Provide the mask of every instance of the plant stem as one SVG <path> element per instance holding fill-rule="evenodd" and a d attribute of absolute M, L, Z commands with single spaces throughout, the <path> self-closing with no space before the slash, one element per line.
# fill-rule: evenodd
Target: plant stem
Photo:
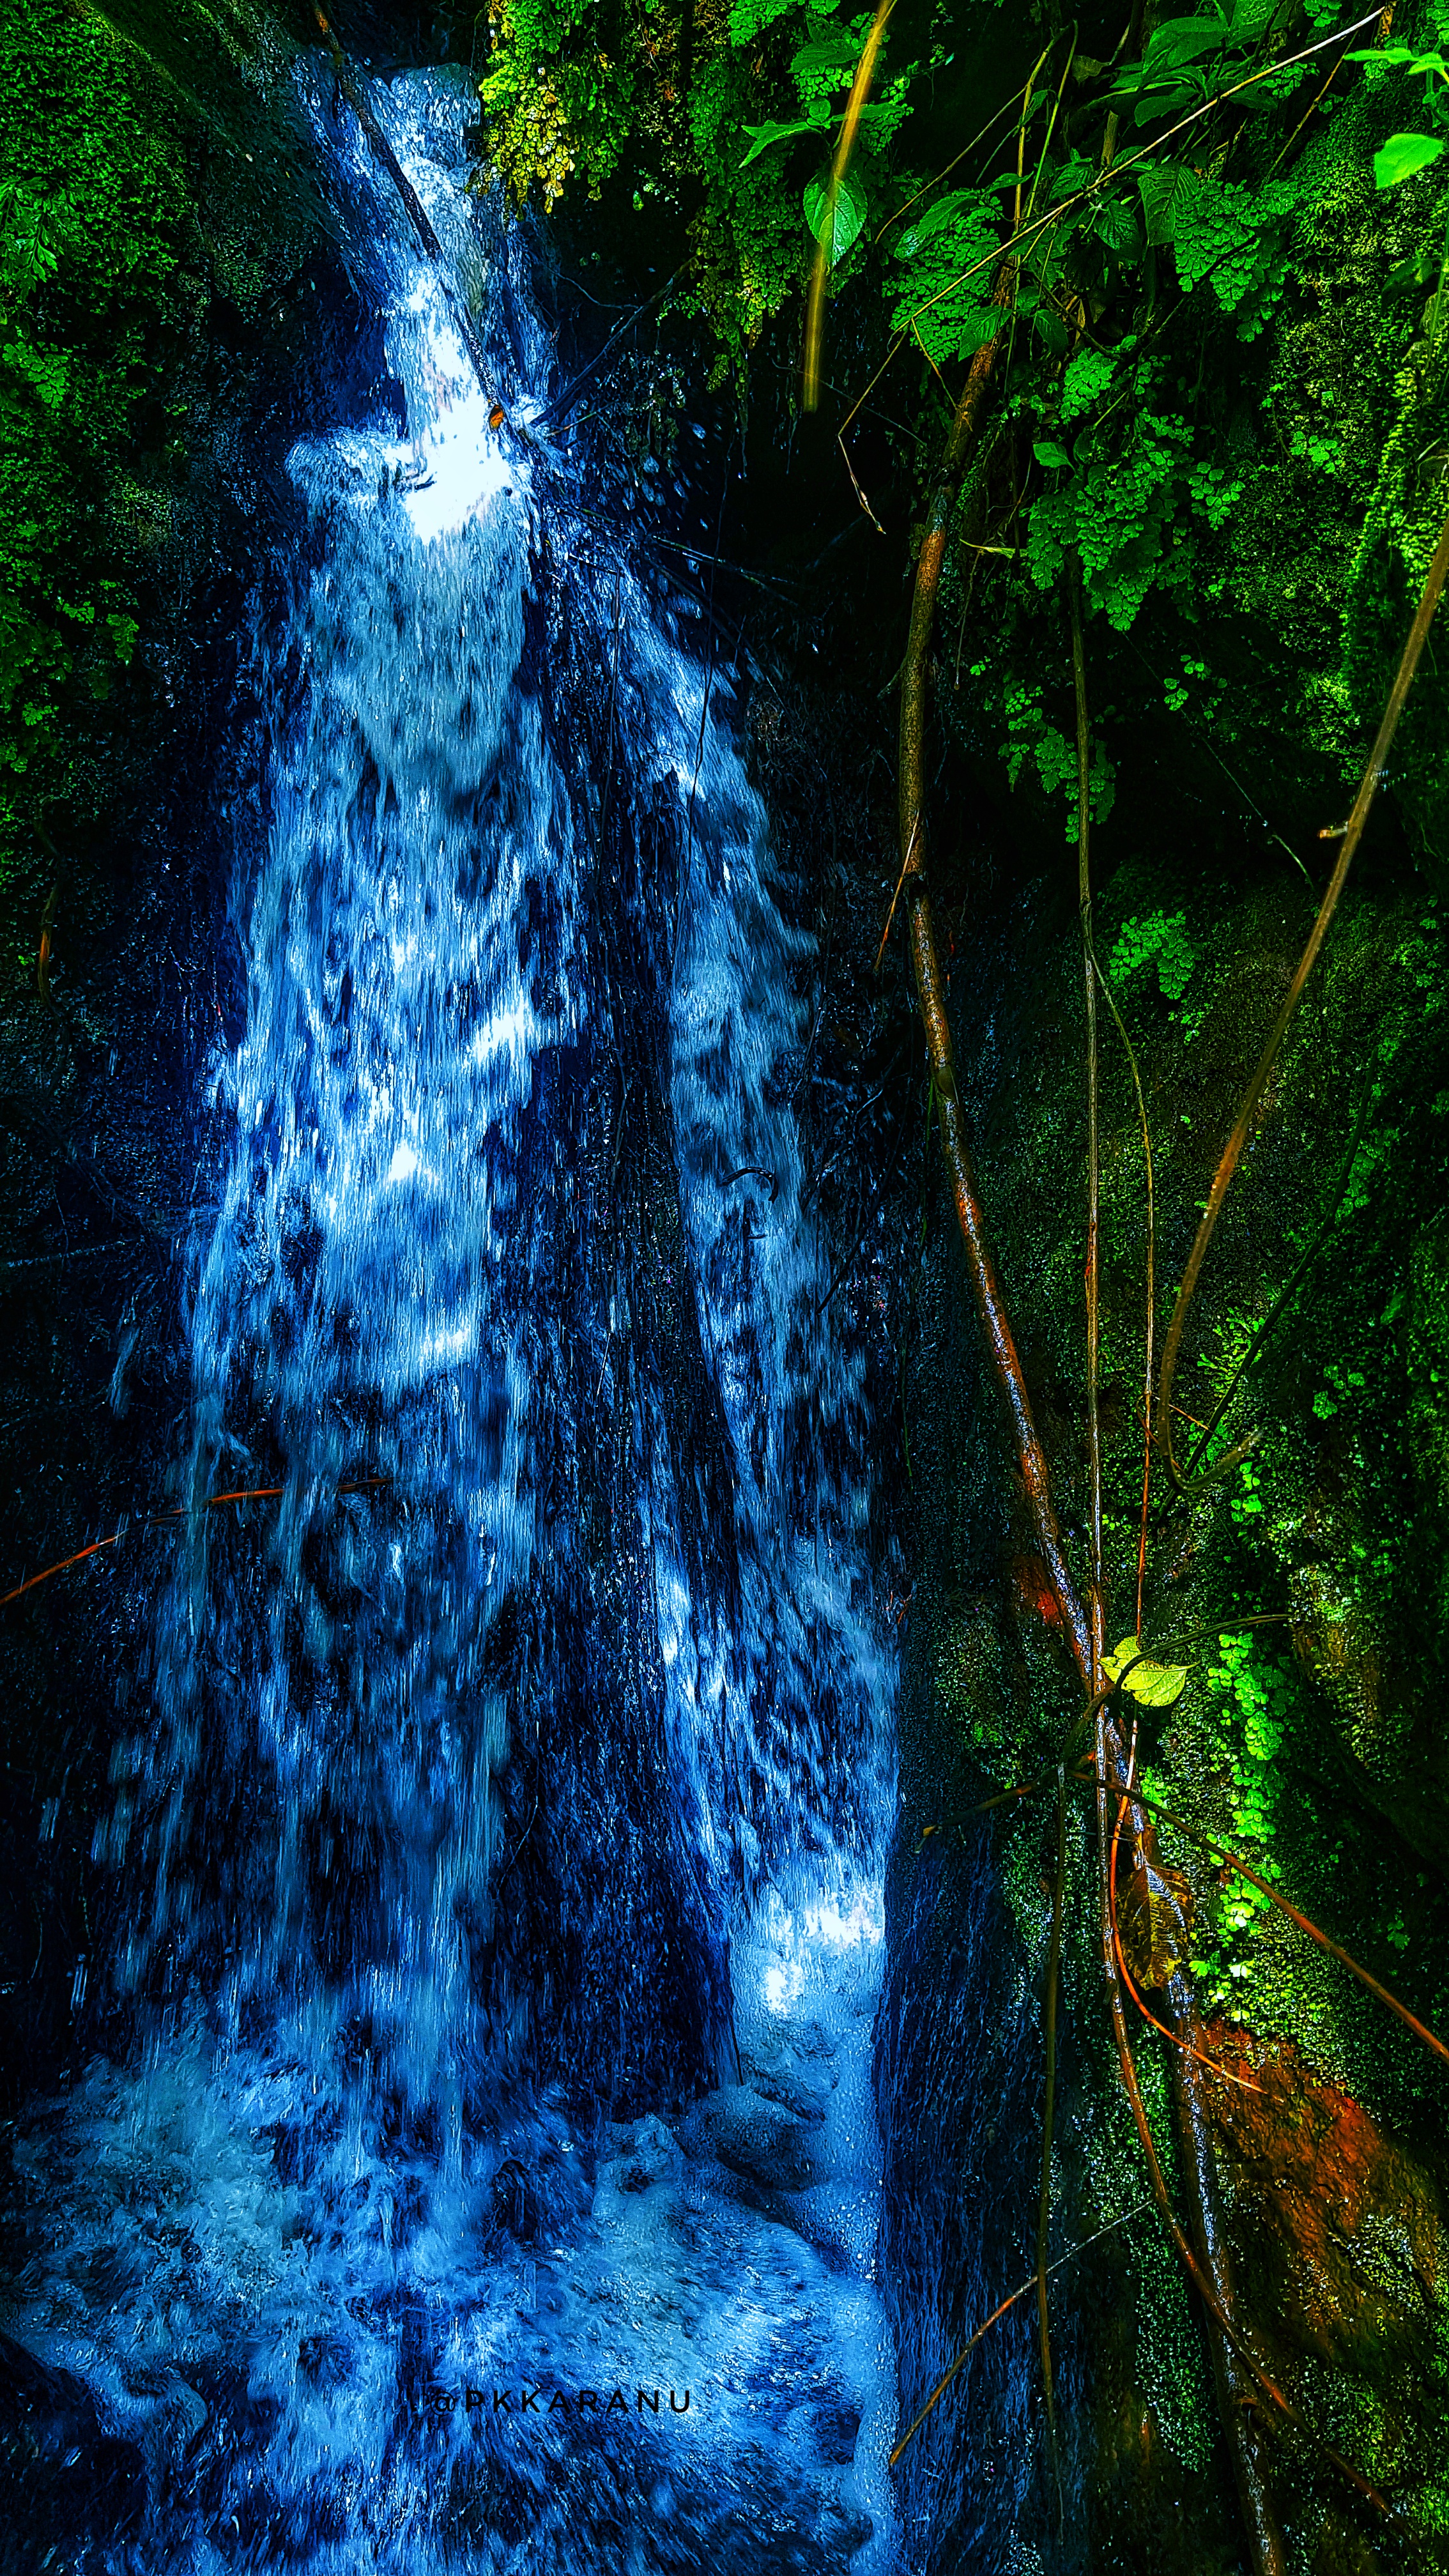
<path fill-rule="evenodd" d="M 1037 2288 L 1039 2339 L 1047 2420 L 1058 2493 L 1059 2520 L 1062 2512 L 1060 2469 L 1058 2456 L 1047 2291 L 1056 2064 L 1056 2030 L 1066 1866 L 1065 1769 L 1058 1766 L 1057 1847 L 1044 2013 L 1045 2075 L 1042 2158 L 1037 2235 Z"/>
<path fill-rule="evenodd" d="M 1338 1960 L 1433 2052 L 1449 2065 L 1449 2048 L 1348 1952 L 1320 1929 L 1247 1864 L 1238 1858 L 1220 1838 L 1200 1833 L 1158 1801 L 1128 1787 L 1122 1796 L 1170 1824 L 1172 1828 L 1226 1865 L 1258 1889 L 1327 1953 Z"/>
<path fill-rule="evenodd" d="M 1087 1215 L 1085 1272 L 1089 1546 L 1090 1560 L 1088 1607 L 1091 1627 L 1091 1667 L 1088 1679 L 1089 1697 L 1096 1693 L 1105 1638 L 1102 1566 L 1102 1473 L 1099 1410 L 1100 1325 L 1099 1313 L 1100 1227 L 1099 1075 L 1089 836 L 1090 832 L 1089 728 L 1081 613 L 1079 562 L 1074 554 L 1068 566 L 1068 595 L 1075 705 L 1078 778 L 1078 904 L 1083 950 L 1086 1047 L 1087 1161 Z"/>

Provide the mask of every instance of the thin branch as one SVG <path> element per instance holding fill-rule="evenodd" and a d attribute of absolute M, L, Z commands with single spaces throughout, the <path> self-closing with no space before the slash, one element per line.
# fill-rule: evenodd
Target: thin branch
<path fill-rule="evenodd" d="M 1018 255 L 1041 233 L 1102 192 L 1103 187 L 1149 157 L 1181 133 L 1211 114 L 1220 104 L 1258 82 L 1311 57 L 1375 22 L 1380 13 L 1375 10 L 1337 33 L 1262 68 L 1220 92 L 1132 154 L 1099 170 L 1093 180 L 1021 231 L 1012 244 Z M 908 317 L 908 324 L 985 268 L 989 268 L 1001 253 L 996 249 L 974 262 L 930 297 Z"/>
<path fill-rule="evenodd" d="M 1175 2047 L 1196 2059 L 1213 2073 L 1250 2091 L 1260 2092 L 1262 2088 L 1232 2073 L 1193 2044 L 1183 2039 L 1152 2013 L 1138 1990 L 1128 1967 L 1122 1942 L 1116 1900 L 1116 1870 L 1122 1823 L 1130 1798 L 1130 1791 L 1124 1790 L 1120 1798 L 1109 1866 L 1109 1902 L 1117 1965 L 1128 1992 L 1142 2017 Z"/>
<path fill-rule="evenodd" d="M 0 1598 L 0 1607 L 6 1607 L 40 1584 L 85 1561 L 97 1553 L 117 1546 L 129 1529 L 155 1526 L 187 1517 L 184 1507 L 177 1507 L 124 1520 L 116 1531 L 23 1580 Z M 287 1491 L 282 1485 L 262 1488 L 237 1489 L 207 1498 L 200 1507 L 205 1510 L 253 1499 L 276 1499 Z M 371 1476 L 336 1487 L 337 1496 L 350 1495 L 391 1483 L 390 1477 Z"/>
<path fill-rule="evenodd" d="M 1098 1689 L 1101 1657 L 1105 1641 L 1103 1578 L 1102 1470 L 1099 1407 L 1100 1325 L 1099 1303 L 1100 1228 L 1099 1072 L 1090 865 L 1090 743 L 1080 596 L 1080 564 L 1074 552 L 1068 567 L 1068 598 L 1075 707 L 1078 780 L 1078 908 L 1083 951 L 1086 1048 L 1087 1160 L 1087 1216 L 1085 1269 L 1089 1549 L 1089 1612 L 1091 1623 L 1091 1668 L 1087 1678 L 1089 1697 Z"/>
<path fill-rule="evenodd" d="M 994 2309 L 957 2355 L 889 2456 L 888 2467 L 893 2468 L 966 2361 L 992 2325 L 1035 2286 L 1037 2277 L 1034 2273 Z M 1127 2224 L 1150 2205 L 1141 2201 L 1120 2217 L 1109 2222 L 1046 2268 L 1052 2273 L 1078 2258 L 1095 2243 Z"/>
<path fill-rule="evenodd" d="M 819 402 L 825 295 L 828 276 L 834 261 L 835 220 L 838 197 L 848 171 L 861 116 L 895 0 L 880 0 L 855 72 L 821 212 L 821 223 L 807 309 L 802 405 L 808 413 L 817 410 Z"/>
<path fill-rule="evenodd" d="M 1385 2500 L 1357 2470 L 1322 2443 L 1306 2420 L 1256 2360 L 1218 2296 L 1216 2287 L 1185 2235 L 1173 2209 L 1140 2090 L 1125 2023 L 1109 1903 L 1108 1860 L 1110 1833 L 1106 1809 L 1107 1743 L 1104 1713 L 1099 1710 L 1097 1721 L 1097 1785 L 1101 1857 L 1101 1929 L 1114 2039 L 1122 2080 L 1147 2167 L 1152 2194 L 1179 2259 L 1221 2336 L 1268 2403 L 1276 2419 L 1302 2432 L 1364 2499 L 1386 2517 L 1390 2510 Z"/>
<path fill-rule="evenodd" d="M 1287 1311 L 1302 1281 L 1324 1245 L 1349 1186 L 1376 1085 L 1371 1077 L 1364 1091 L 1334 1196 L 1320 1225 L 1262 1322 L 1258 1326 L 1207 1423 L 1201 1426 L 1201 1436 L 1182 1469 L 1185 1482 L 1190 1480 L 1244 1375 L 1256 1362 L 1283 1313 Z"/>

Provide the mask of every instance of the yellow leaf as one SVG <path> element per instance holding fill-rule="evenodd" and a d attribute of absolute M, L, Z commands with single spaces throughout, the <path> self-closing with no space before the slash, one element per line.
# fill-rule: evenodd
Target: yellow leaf
<path fill-rule="evenodd" d="M 1139 1638 L 1132 1636 L 1123 1639 L 1112 1653 L 1103 1657 L 1103 1671 L 1108 1680 L 1121 1683 L 1123 1689 L 1143 1706 L 1158 1709 L 1172 1707 L 1181 1695 L 1187 1681 L 1187 1668 L 1182 1665 L 1157 1663 L 1142 1656 Z"/>

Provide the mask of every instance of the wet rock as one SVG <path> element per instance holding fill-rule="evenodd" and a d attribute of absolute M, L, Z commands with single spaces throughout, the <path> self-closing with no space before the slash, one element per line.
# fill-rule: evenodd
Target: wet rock
<path fill-rule="evenodd" d="M 6 2335 L 0 2335 L 0 2512 L 15 2537 L 26 2536 L 36 2544 L 35 2566 L 44 2562 L 45 2549 L 90 2534 L 111 2539 L 139 2526 L 145 2510 L 147 2480 L 140 2447 L 104 2431 L 91 2393 L 73 2373 L 43 2361 Z"/>
<path fill-rule="evenodd" d="M 1290 2042 L 1280 2039 L 1269 2049 L 1219 2025 L 1208 2044 L 1223 2048 L 1224 2063 L 1253 2083 L 1214 2088 L 1214 2142 L 1228 2184 L 1235 2271 L 1247 2312 L 1272 2339 L 1276 2363 L 1307 2410 L 1323 2421 L 1325 2405 L 1353 2427 L 1356 2463 L 1379 2485 L 1391 2488 L 1408 2519 L 1436 2529 L 1443 2484 L 1443 2427 L 1449 2396 L 1449 2231 L 1440 2193 L 1426 2170 L 1345 2089 L 1315 2075 Z M 1324 2565 L 1347 2563 L 1331 2549 Z"/>
<path fill-rule="evenodd" d="M 859 2408 L 847 2399 L 840 2389 L 832 2385 L 820 2393 L 811 2407 L 812 2427 L 817 2447 L 823 2460 L 834 2465 L 844 2465 L 853 2461 L 862 2418 Z"/>
<path fill-rule="evenodd" d="M 642 2196 L 660 2187 L 675 2191 L 684 2176 L 684 2155 L 672 2132 L 656 2114 L 647 2114 L 621 2131 L 621 2151 L 600 2166 L 594 2188 L 593 2215 L 599 2223 L 625 2221 L 637 2212 Z"/>
<path fill-rule="evenodd" d="M 800 2081 L 790 2066 L 779 2058 L 764 2063 L 746 2051 L 742 2055 L 742 2063 L 751 2088 L 759 2095 L 785 2109 L 797 2121 L 824 2122 L 825 2105 L 819 2094 Z"/>
<path fill-rule="evenodd" d="M 808 2128 L 785 2109 L 748 2086 L 731 2086 L 706 2096 L 695 2105 L 680 2128 L 680 2144 L 694 2161 L 713 2158 L 731 2172 L 767 2192 L 802 2190 L 821 2178 L 822 2164 Z"/>

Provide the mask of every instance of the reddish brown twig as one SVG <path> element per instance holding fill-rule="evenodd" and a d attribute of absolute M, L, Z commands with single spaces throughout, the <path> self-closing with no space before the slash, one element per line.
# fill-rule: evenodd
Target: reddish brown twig
<path fill-rule="evenodd" d="M 1387 2517 L 1388 2504 L 1371 2483 L 1325 2444 L 1259 2363 L 1218 2296 L 1216 2285 L 1187 2239 L 1173 2209 L 1140 2090 L 1123 2012 L 1109 1895 L 1107 1797 L 1108 1746 L 1105 1709 L 1097 1709 L 1097 1788 L 1102 1867 L 1101 1933 L 1114 2041 L 1124 2088 L 1147 2167 L 1152 2194 L 1177 2255 L 1227 2347 L 1268 2403 L 1275 2419 L 1301 2432 L 1357 2493 Z M 1249 2529 L 1260 2568 L 1282 2566 L 1282 2545 L 1256 2470 L 1234 2444 L 1239 2479 L 1257 2491 L 1244 2500 Z M 1232 2440 L 1234 2425 L 1224 2425 Z"/>
<path fill-rule="evenodd" d="M 821 225 L 808 299 L 802 401 L 806 412 L 818 409 L 823 340 L 825 291 L 829 272 L 834 263 L 834 236 L 837 201 L 849 168 L 860 120 L 895 0 L 880 0 L 857 65 L 821 211 Z"/>
<path fill-rule="evenodd" d="M 1215 2074 L 1250 2091 L 1260 2092 L 1262 2088 L 1233 2073 L 1173 2031 L 1150 2010 L 1136 1986 L 1127 1964 L 1121 1938 L 1116 1901 L 1116 1870 L 1122 1823 L 1130 1793 L 1124 1791 L 1119 1806 L 1109 1866 L 1109 1907 L 1117 1965 L 1128 1992 L 1142 2017 L 1175 2047 L 1187 2053 Z"/>
<path fill-rule="evenodd" d="M 155 1526 L 187 1517 L 182 1506 L 138 1516 L 134 1521 L 126 1521 L 116 1531 L 25 1579 L 0 1598 L 0 1607 L 8 1606 L 38 1585 L 75 1566 L 99 1552 L 116 1546 L 130 1529 Z M 281 1485 L 262 1488 L 236 1489 L 207 1498 L 201 1507 L 208 1510 L 245 1500 L 279 1498 L 287 1489 Z M 372 1476 L 338 1486 L 338 1496 L 353 1494 L 392 1482 L 386 1476 Z"/>

